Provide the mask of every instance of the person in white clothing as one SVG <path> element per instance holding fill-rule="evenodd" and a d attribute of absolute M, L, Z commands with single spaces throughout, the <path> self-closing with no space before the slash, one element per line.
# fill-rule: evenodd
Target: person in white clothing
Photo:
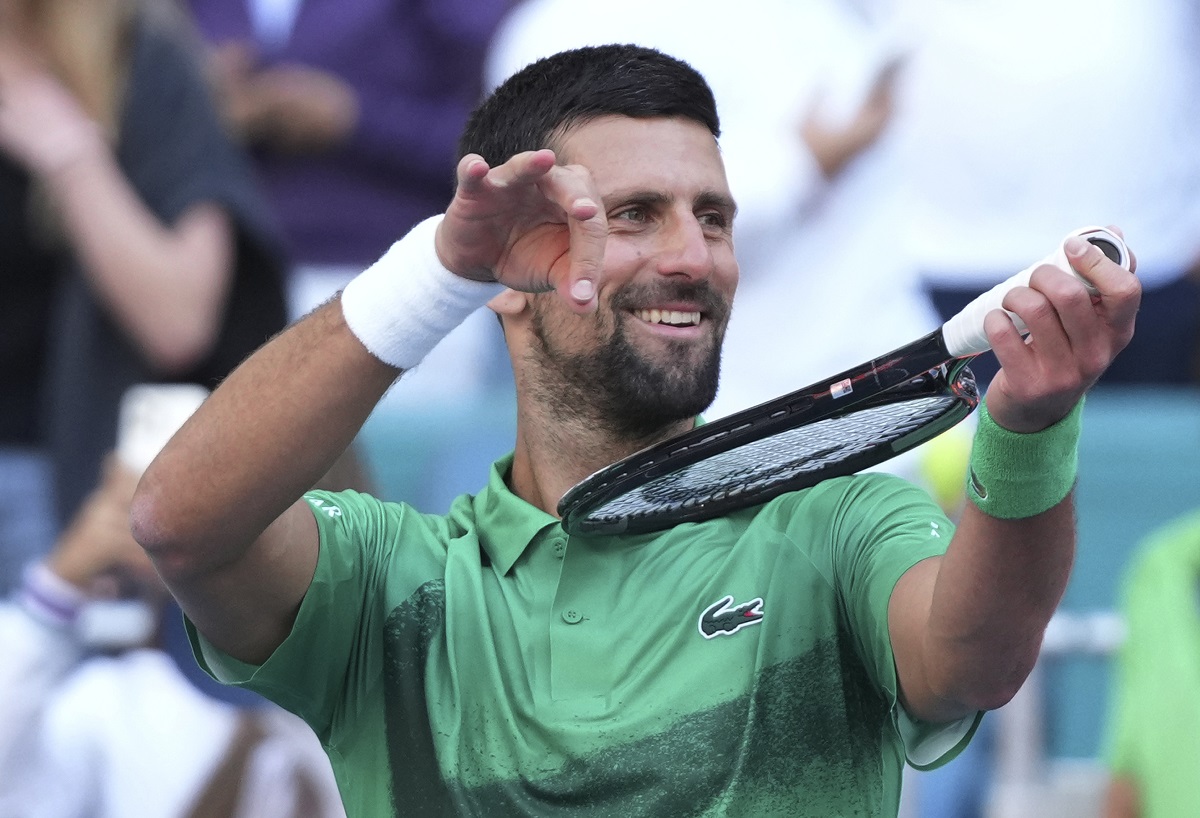
<path fill-rule="evenodd" d="M 112 457 L 100 483 L 44 563 L 31 564 L 19 593 L 0 607 L 0 761 L 0 814 L 8 818 L 247 818 L 339 818 L 344 815 L 327 761 L 312 731 L 290 714 L 270 704 L 257 708 L 237 707 L 204 694 L 187 680 L 171 656 L 155 646 L 156 619 L 137 615 L 146 608 L 128 603 L 134 595 L 157 611 L 169 600 L 159 578 L 129 532 L 128 513 L 137 474 Z M 114 630 L 97 624 L 124 619 L 126 645 L 116 644 Z"/>
<path fill-rule="evenodd" d="M 1104 377 L 1103 383 L 1197 382 L 1196 354 L 1200 331 L 1200 284 L 1194 274 L 1200 255 L 1200 153 L 1194 143 L 1200 124 L 1200 9 L 1185 0 L 895 0 L 892 21 L 915 46 L 897 88 L 896 115 L 887 149 L 895 174 L 889 178 L 906 255 L 945 319 L 981 291 L 1037 259 L 1073 226 L 1119 224 L 1137 250 L 1139 278 L 1144 286 L 1136 339 Z M 975 363 L 976 374 L 994 371 L 984 360 Z"/>

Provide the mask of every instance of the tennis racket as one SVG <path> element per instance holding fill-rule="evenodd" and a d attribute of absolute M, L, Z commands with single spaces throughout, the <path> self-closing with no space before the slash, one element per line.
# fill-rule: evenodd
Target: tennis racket
<path fill-rule="evenodd" d="M 767 501 L 783 493 L 809 487 L 825 479 L 856 473 L 920 445 L 966 418 L 980 402 L 978 387 L 968 365 L 973 357 L 991 348 L 984 331 L 984 319 L 1017 286 L 1027 285 L 1034 269 L 1048 263 L 1073 273 L 1061 244 L 1056 253 L 1020 272 L 978 297 L 934 332 L 889 353 L 822 381 L 660 442 L 596 472 L 570 489 L 557 505 L 564 529 L 570 534 L 640 533 L 711 518 Z M 1129 270 L 1130 254 L 1122 238 L 1104 228 L 1090 227 L 1072 232 L 1100 248 L 1108 258 Z M 1027 328 L 1010 312 L 1019 331 Z"/>

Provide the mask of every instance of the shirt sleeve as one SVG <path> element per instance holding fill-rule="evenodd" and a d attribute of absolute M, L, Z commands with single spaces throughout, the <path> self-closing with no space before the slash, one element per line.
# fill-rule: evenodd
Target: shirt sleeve
<path fill-rule="evenodd" d="M 887 696 L 896 730 L 903 742 L 908 763 L 919 769 L 932 769 L 952 759 L 969 743 L 982 716 L 981 712 L 947 724 L 930 724 L 913 719 L 899 702 L 899 686 L 888 621 L 888 606 L 896 584 L 904 573 L 923 560 L 944 554 L 954 533 L 954 525 L 925 490 L 890 474 L 867 474 L 844 482 L 844 492 L 837 498 L 831 532 L 833 572 L 843 610 L 858 651 L 877 687 Z"/>
<path fill-rule="evenodd" d="M 191 622 L 185 622 L 196 659 L 204 670 L 219 681 L 253 690 L 303 718 L 327 745 L 336 719 L 352 720 L 356 705 L 383 675 L 383 624 L 397 600 L 404 598 L 430 574 L 435 574 L 444 563 L 444 550 L 427 517 L 405 505 L 383 502 L 353 491 L 337 493 L 314 491 L 305 496 L 319 527 L 320 549 L 314 578 L 302 602 L 290 635 L 262 665 L 254 666 L 227 656 L 202 637 Z"/>

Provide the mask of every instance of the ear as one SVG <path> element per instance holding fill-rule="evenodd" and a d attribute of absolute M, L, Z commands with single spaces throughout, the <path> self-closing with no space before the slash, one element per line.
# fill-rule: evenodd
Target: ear
<path fill-rule="evenodd" d="M 512 317 L 520 314 L 528 305 L 527 293 L 507 288 L 487 302 L 487 307 L 499 316 L 504 317 Z"/>

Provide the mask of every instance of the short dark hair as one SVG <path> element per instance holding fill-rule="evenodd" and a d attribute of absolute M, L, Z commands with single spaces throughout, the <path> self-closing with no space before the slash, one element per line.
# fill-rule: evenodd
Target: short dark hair
<path fill-rule="evenodd" d="M 701 74 L 687 63 L 645 46 L 615 44 L 568 50 L 534 62 L 508 78 L 472 113 L 459 142 L 459 158 L 472 152 L 480 155 L 493 167 L 521 152 L 549 147 L 552 140 L 571 127 L 605 115 L 620 115 L 638 118 L 686 118 L 704 125 L 716 138 L 721 133 L 713 92 Z"/>

